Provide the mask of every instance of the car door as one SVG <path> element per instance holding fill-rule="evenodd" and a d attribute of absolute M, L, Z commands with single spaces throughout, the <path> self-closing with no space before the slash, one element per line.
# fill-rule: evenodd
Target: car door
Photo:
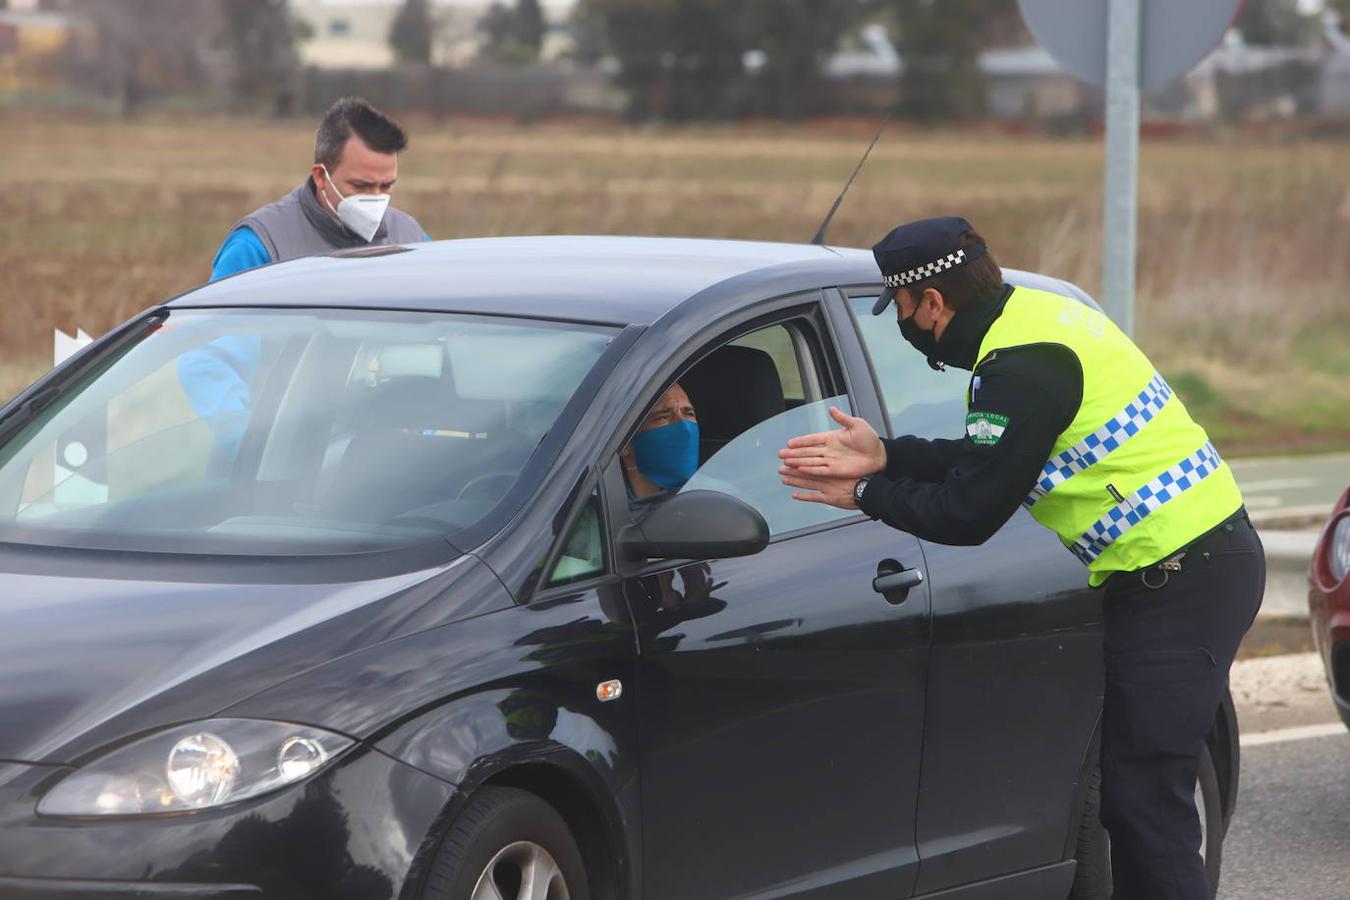
<path fill-rule="evenodd" d="M 1087 573 L 1051 532 L 1020 509 L 996 535 L 979 547 L 951 547 L 922 542 L 932 587 L 933 623 L 924 727 L 923 772 L 917 811 L 917 838 L 921 865 L 915 892 L 921 894 L 1061 861 L 1076 827 L 1075 792 L 1102 703 L 1101 599 L 1087 587 Z M 936 372 L 899 336 L 891 315 L 871 316 L 878 287 L 846 291 L 839 308 L 854 318 L 877 380 L 892 433 L 941 438 L 962 437 L 969 373 L 959 370 Z"/>
<path fill-rule="evenodd" d="M 777 474 L 776 452 L 788 436 L 828 428 L 827 405 L 853 409 L 828 328 L 814 303 L 750 334 L 724 334 L 718 342 L 772 356 L 780 376 L 782 409 L 733 436 L 726 419 L 736 412 L 735 398 L 772 397 L 771 386 L 745 382 L 699 391 L 697 374 L 685 372 L 706 438 L 717 447 L 683 490 L 716 489 L 755 505 L 770 525 L 770 543 L 757 555 L 735 559 L 651 560 L 628 575 L 623 585 L 639 640 L 638 676 L 644 849 L 644 896 L 650 900 L 809 897 L 890 899 L 908 897 L 918 871 L 913 826 L 917 790 L 929 606 L 927 585 L 878 593 L 872 585 L 879 572 L 923 571 L 918 541 L 877 524 L 858 513 L 793 500 Z M 609 472 L 614 520 L 635 516 L 616 463 Z M 727 357 L 756 359 L 740 349 Z"/>

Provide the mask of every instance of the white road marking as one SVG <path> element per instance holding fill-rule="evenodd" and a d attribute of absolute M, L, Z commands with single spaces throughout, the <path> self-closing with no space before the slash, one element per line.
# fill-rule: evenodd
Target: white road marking
<path fill-rule="evenodd" d="M 1282 478 L 1248 482 L 1239 481 L 1239 486 L 1243 491 L 1258 492 L 1284 490 L 1294 488 L 1303 488 L 1315 485 L 1314 479 L 1308 478 Z"/>
<path fill-rule="evenodd" d="M 1282 499 L 1278 496 L 1244 496 L 1244 503 L 1249 509 L 1256 508 L 1275 508 L 1279 506 Z"/>
<path fill-rule="evenodd" d="M 1347 728 L 1342 722 L 1290 727 L 1252 734 L 1244 734 L 1240 736 L 1240 747 L 1247 747 L 1307 739 L 1347 734 Z"/>
<path fill-rule="evenodd" d="M 1265 511 L 1253 510 L 1253 517 L 1267 520 L 1275 518 L 1300 518 L 1310 516 L 1329 516 L 1333 502 L 1313 505 L 1294 506 Z"/>

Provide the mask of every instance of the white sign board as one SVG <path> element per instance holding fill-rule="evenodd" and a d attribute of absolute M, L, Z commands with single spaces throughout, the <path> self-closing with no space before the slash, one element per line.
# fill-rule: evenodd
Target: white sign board
<path fill-rule="evenodd" d="M 1139 11 L 1138 86 L 1146 88 L 1165 83 L 1187 72 L 1214 49 L 1241 9 L 1241 0 L 1137 0 Z M 1108 0 L 1018 0 L 1022 13 L 1030 31 L 1064 69 L 1082 80 L 1100 87 L 1107 84 Z"/>
<path fill-rule="evenodd" d="M 72 337 L 55 328 L 54 333 L 54 366 L 58 366 L 84 347 L 92 343 L 92 338 L 81 329 L 77 329 L 76 335 Z"/>

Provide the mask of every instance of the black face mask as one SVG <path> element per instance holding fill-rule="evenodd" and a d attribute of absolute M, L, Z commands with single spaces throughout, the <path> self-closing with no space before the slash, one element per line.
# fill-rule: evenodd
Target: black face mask
<path fill-rule="evenodd" d="M 926 357 L 931 368 L 941 371 L 946 367 L 937 359 L 938 351 L 938 342 L 933 331 L 926 331 L 920 328 L 915 321 L 916 312 L 909 317 L 899 321 L 899 329 L 903 338 L 919 352 Z"/>

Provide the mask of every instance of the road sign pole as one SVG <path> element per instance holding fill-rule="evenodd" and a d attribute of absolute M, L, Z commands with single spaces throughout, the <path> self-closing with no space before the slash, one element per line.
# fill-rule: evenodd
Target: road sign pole
<path fill-rule="evenodd" d="M 1140 48 L 1141 14 L 1140 0 L 1108 0 L 1107 21 L 1106 128 L 1106 158 L 1103 244 L 1103 294 L 1105 311 L 1126 334 L 1133 335 L 1136 264 L 1138 151 L 1140 115 Z"/>

